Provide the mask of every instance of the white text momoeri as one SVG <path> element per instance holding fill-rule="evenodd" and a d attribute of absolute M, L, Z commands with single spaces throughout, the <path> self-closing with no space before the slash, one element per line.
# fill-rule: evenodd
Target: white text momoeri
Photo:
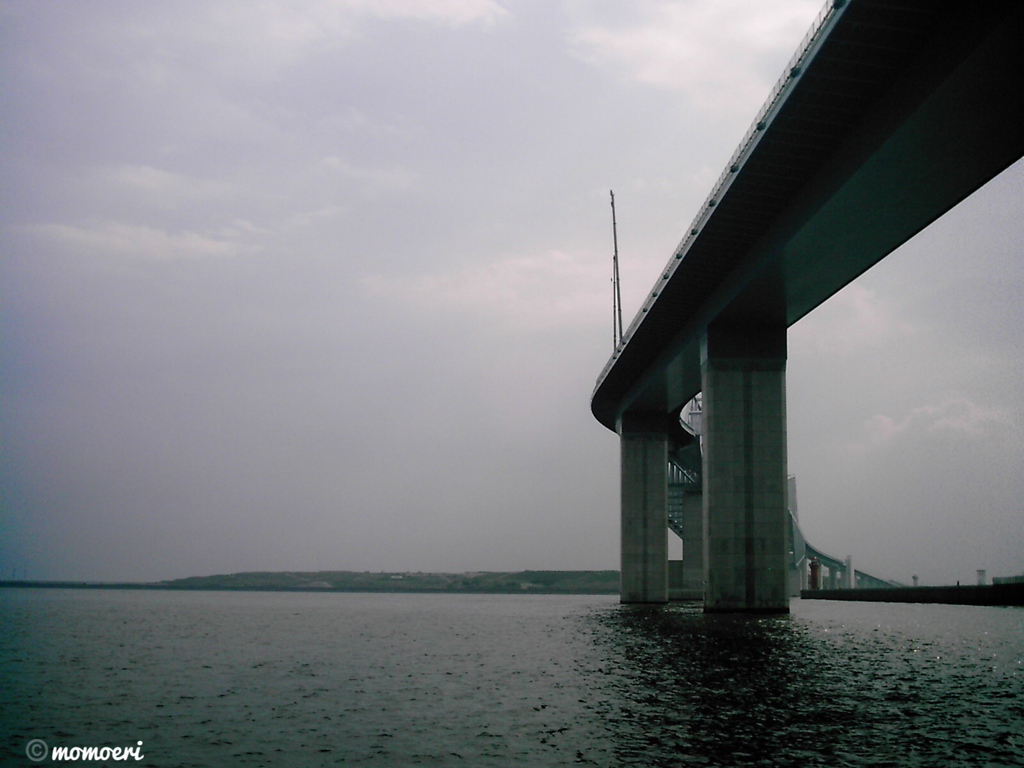
<path fill-rule="evenodd" d="M 142 760 L 144 756 L 141 751 L 143 741 L 138 741 L 136 746 L 99 747 L 61 746 L 50 749 L 43 739 L 32 739 L 26 746 L 26 754 L 30 760 L 37 762 L 44 760 L 48 757 L 53 761 L 58 762 L 67 761 L 71 762 L 84 761 L 113 761 Z"/>

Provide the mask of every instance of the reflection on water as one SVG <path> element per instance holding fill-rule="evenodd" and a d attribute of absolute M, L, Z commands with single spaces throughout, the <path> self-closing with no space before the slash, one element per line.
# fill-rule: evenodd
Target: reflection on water
<path fill-rule="evenodd" d="M 697 607 L 641 608 L 617 607 L 590 617 L 602 627 L 595 639 L 607 652 L 606 685 L 616 693 L 607 718 L 614 731 L 615 755 L 621 763 L 632 765 L 899 766 L 1024 765 L 1024 672 L 1021 668 L 1023 613 L 999 609 L 835 603 L 828 605 L 796 602 L 791 617 L 704 616 Z"/>
<path fill-rule="evenodd" d="M 704 616 L 695 605 L 646 609 L 621 606 L 612 597 L 121 592 L 0 590 L 0 763 L 26 766 L 25 746 L 33 738 L 55 746 L 117 746 L 143 740 L 146 766 L 528 766 L 536 768 L 559 766 L 1021 766 L 1024 760 L 1024 610 L 951 606 L 923 606 L 795 601 L 790 617 Z"/>
<path fill-rule="evenodd" d="M 780 751 L 791 759 L 801 757 L 804 733 L 816 733 L 806 757 L 818 754 L 816 746 L 824 726 L 840 727 L 839 717 L 826 712 L 826 720 L 810 723 L 809 716 L 820 711 L 809 660 L 811 645 L 787 617 L 750 619 L 728 616 L 704 616 L 696 610 L 623 608 L 602 615 L 609 658 L 617 673 L 608 683 L 617 694 L 618 710 L 607 715 L 615 731 L 616 757 L 627 762 L 643 760 L 652 765 L 709 764 L 778 758 Z"/>

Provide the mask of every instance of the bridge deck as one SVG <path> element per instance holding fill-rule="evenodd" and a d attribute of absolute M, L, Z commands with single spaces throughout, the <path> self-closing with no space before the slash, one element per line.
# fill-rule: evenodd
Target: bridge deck
<path fill-rule="evenodd" d="M 1024 154 L 1024 68 L 1022 38 L 1024 4 L 1009 0 L 970 3 L 935 0 L 853 0 L 829 4 L 676 250 L 599 379 L 592 398 L 592 413 L 611 430 L 625 410 L 672 413 L 700 390 L 699 341 L 710 323 L 790 326 Z"/>

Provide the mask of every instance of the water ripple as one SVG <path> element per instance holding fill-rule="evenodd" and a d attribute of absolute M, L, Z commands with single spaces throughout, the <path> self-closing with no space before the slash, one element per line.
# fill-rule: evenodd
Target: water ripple
<path fill-rule="evenodd" d="M 94 592 L 0 591 L 1 632 L 0 761 L 22 765 L 27 741 L 38 737 L 55 746 L 122 745 L 143 739 L 148 766 L 532 766 L 981 766 L 1024 766 L 1024 611 L 958 606 L 890 606 L 874 604 L 797 602 L 790 617 L 704 616 L 697 607 L 629 608 L 608 597 Z"/>

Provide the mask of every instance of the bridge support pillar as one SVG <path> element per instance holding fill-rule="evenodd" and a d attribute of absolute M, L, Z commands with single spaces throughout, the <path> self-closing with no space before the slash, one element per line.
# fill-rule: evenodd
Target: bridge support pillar
<path fill-rule="evenodd" d="M 624 603 L 666 603 L 668 599 L 668 529 L 667 513 L 668 491 L 668 439 L 665 415 L 627 414 L 623 415 L 618 424 L 621 452 L 621 546 L 620 601 Z"/>
<path fill-rule="evenodd" d="M 703 495 L 685 494 L 682 500 L 683 581 L 682 587 L 688 598 L 703 598 L 704 584 L 703 509 Z"/>
<path fill-rule="evenodd" d="M 706 584 L 705 612 L 747 612 L 788 613 L 787 568 L 787 460 L 785 394 L 786 328 L 744 328 L 711 326 L 702 341 L 701 362 L 704 418 L 703 475 L 703 516 Z"/>

